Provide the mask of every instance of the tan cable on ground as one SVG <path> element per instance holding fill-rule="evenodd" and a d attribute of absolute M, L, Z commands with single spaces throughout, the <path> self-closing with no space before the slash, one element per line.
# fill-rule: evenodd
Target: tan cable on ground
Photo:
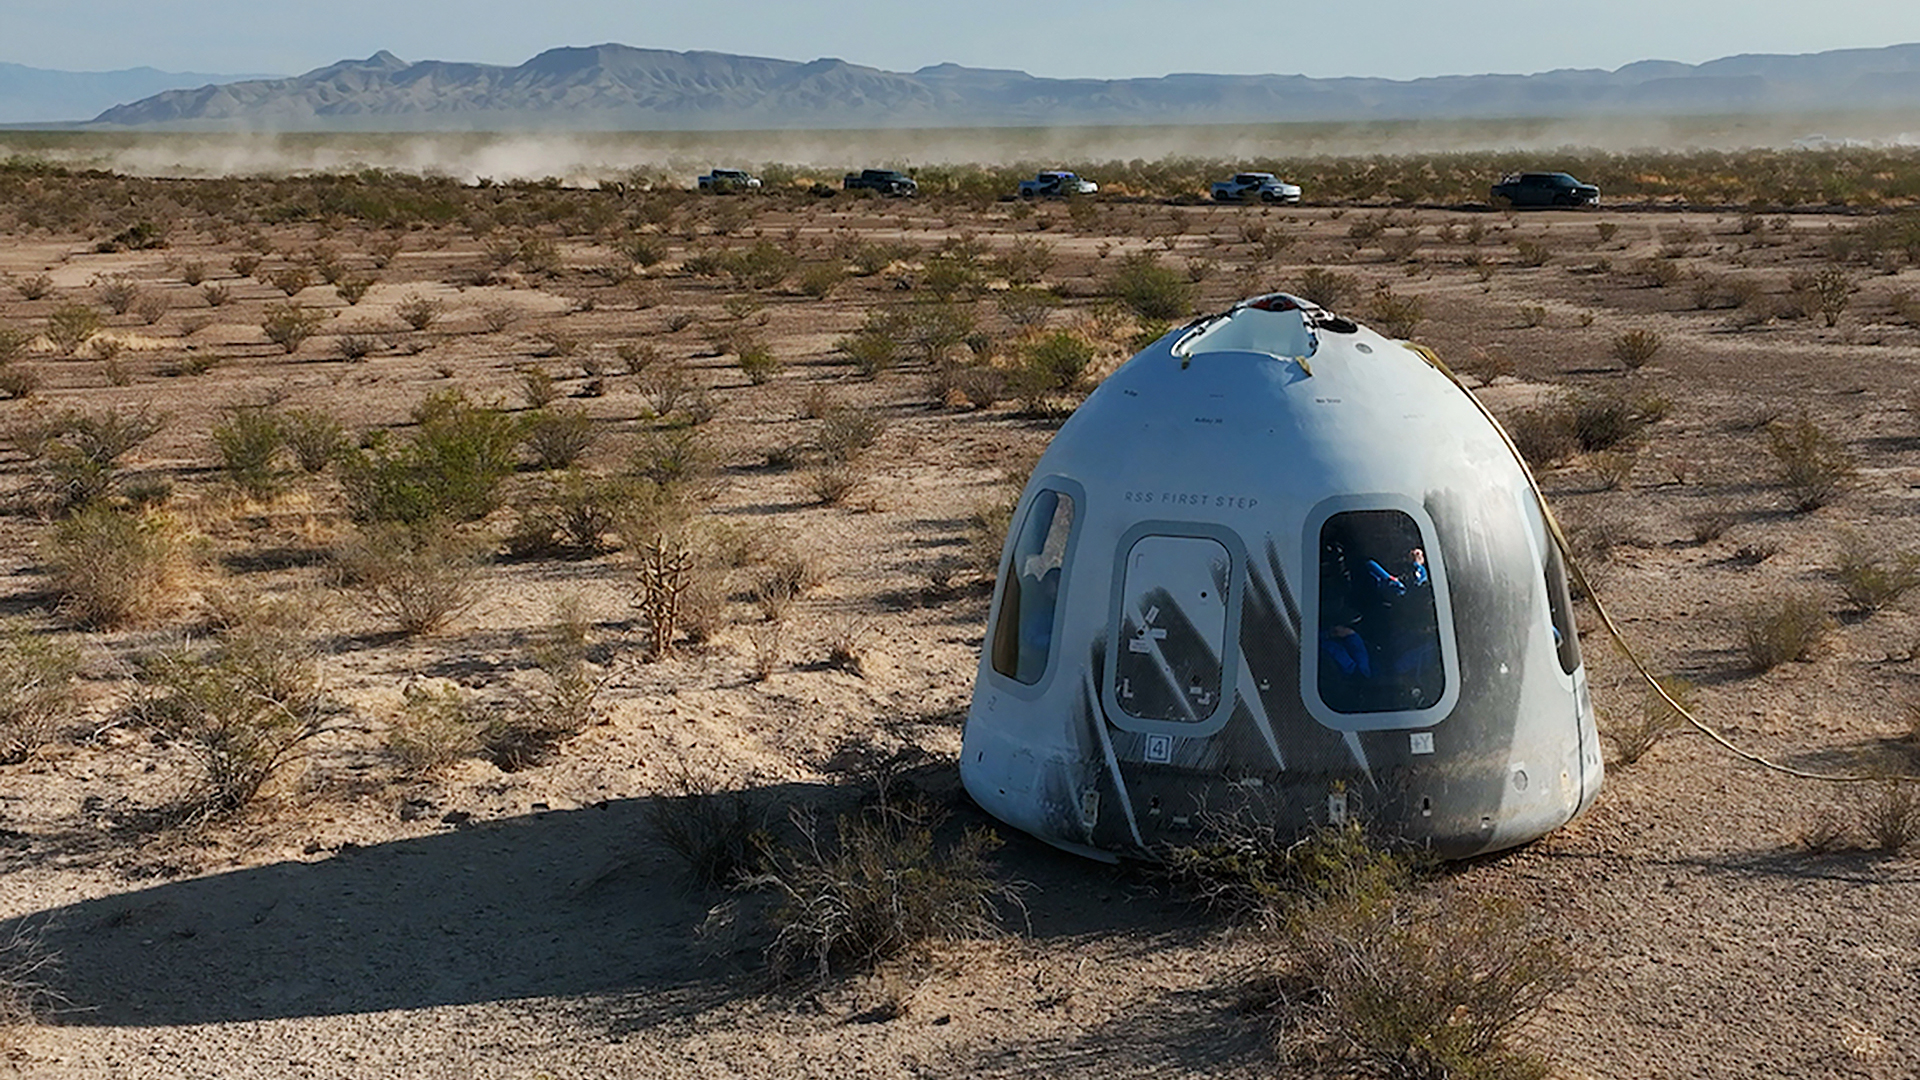
<path fill-rule="evenodd" d="M 1804 779 L 1840 783 L 1856 783 L 1878 781 L 1920 782 L 1920 775 L 1896 773 L 1847 774 L 1819 773 L 1786 765 L 1739 746 L 1715 728 L 1698 718 L 1665 688 L 1632 649 L 1583 572 L 1530 467 L 1504 427 L 1432 349 L 1412 342 L 1403 342 L 1462 391 L 1500 435 L 1522 469 L 1551 536 L 1578 586 L 1588 599 L 1617 648 L 1643 680 L 1670 707 L 1690 725 L 1730 753 L 1763 768 Z"/>

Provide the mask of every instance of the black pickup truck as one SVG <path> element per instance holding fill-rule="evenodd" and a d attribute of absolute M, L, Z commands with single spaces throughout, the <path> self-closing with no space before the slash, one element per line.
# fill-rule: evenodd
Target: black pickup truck
<path fill-rule="evenodd" d="M 865 169 L 859 172 L 846 174 L 843 181 L 843 190 L 871 190 L 887 196 L 917 196 L 918 189 L 916 181 L 905 174 L 894 170 Z"/>

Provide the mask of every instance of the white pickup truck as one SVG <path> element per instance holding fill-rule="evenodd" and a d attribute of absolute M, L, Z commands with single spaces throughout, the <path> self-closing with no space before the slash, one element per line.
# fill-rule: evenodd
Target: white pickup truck
<path fill-rule="evenodd" d="M 698 177 L 697 186 L 699 191 L 719 193 L 761 189 L 762 181 L 744 170 L 721 168 L 713 168 L 709 174 Z"/>
<path fill-rule="evenodd" d="M 1039 172 L 1034 179 L 1019 181 L 1017 194 L 1023 198 L 1095 194 L 1098 190 L 1098 185 L 1071 172 L 1056 170 Z"/>
<path fill-rule="evenodd" d="M 1254 196 L 1267 203 L 1300 203 L 1301 189 L 1296 185 L 1279 180 L 1273 174 L 1260 172 L 1244 172 L 1235 175 L 1231 179 L 1213 183 L 1211 190 L 1212 198 L 1219 202 L 1242 201 Z"/>

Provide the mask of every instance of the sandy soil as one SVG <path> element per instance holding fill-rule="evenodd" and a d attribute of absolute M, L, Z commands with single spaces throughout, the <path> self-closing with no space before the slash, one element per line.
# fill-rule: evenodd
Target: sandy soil
<path fill-rule="evenodd" d="M 225 579 L 273 591 L 326 582 L 326 552 L 347 531 L 330 481 L 307 482 L 268 506 L 226 494 L 208 433 L 221 408 L 275 397 L 362 426 L 401 424 L 423 394 L 451 387 L 518 405 L 521 367 L 540 364 L 571 394 L 620 342 L 652 342 L 714 390 L 718 416 L 702 430 L 719 457 L 712 515 L 777 528 L 824 567 L 824 584 L 799 601 L 776 672 L 753 678 L 754 607 L 738 597 L 713 641 L 645 663 L 627 559 L 496 561 L 485 568 L 484 600 L 440 634 L 399 640 L 344 592 L 328 591 L 326 678 L 351 717 L 246 815 L 190 831 L 151 826 L 192 777 L 188 755 L 128 719 L 134 658 L 195 624 L 191 611 L 159 626 L 84 635 L 86 719 L 73 737 L 0 774 L 0 915 L 58 951 L 60 1006 L 13 1040 L 8 1067 L 30 1077 L 1241 1076 L 1289 1074 L 1262 1022 L 1239 1005 L 1258 944 L 1128 872 L 1083 862 L 1010 834 L 1001 870 L 1027 883 L 1028 919 L 1002 940 L 961 943 L 825 989 L 768 990 L 756 931 L 701 933 L 715 903 L 653 834 L 646 811 L 684 769 L 778 805 L 846 805 L 872 763 L 903 754 L 961 823 L 978 823 L 951 775 L 987 606 L 985 586 L 962 570 L 970 516 L 1058 421 L 933 402 L 918 364 L 862 380 L 833 346 L 874 308 L 911 299 L 916 266 L 850 279 L 825 301 L 786 288 L 765 294 L 763 337 L 788 366 L 758 387 L 703 342 L 730 290 L 678 272 L 684 239 L 633 288 L 587 273 L 613 256 L 588 238 L 562 241 L 565 271 L 472 284 L 485 244 L 454 229 L 417 231 L 365 302 L 348 309 L 323 285 L 299 297 L 340 316 L 291 358 L 261 338 L 259 315 L 280 293 L 226 269 L 240 242 L 177 232 L 168 251 L 94 255 L 90 238 L 23 230 L 0 247 L 0 273 L 54 279 L 45 299 L 0 288 L 0 321 L 27 328 L 120 273 L 173 303 L 157 323 L 110 317 L 117 364 L 35 352 L 40 394 L 0 405 L 6 425 L 46 408 L 148 405 L 171 419 L 129 462 L 133 476 L 167 477 Z M 1592 566 L 1602 592 L 1656 668 L 1690 680 L 1702 715 L 1745 745 L 1803 767 L 1915 766 L 1903 737 L 1920 698 L 1920 619 L 1904 608 L 1846 615 L 1829 569 L 1849 533 L 1889 552 L 1912 548 L 1920 482 L 1920 331 L 1893 313 L 1920 271 L 1865 276 L 1839 324 L 1694 308 L 1687 282 L 1655 288 L 1631 268 L 1662 250 L 1691 273 L 1731 275 L 1779 297 L 1792 271 L 1825 266 L 1824 237 L 1855 222 L 1804 214 L 1746 233 L 1735 214 L 1616 211 L 1519 215 L 1399 211 L 1387 238 L 1418 225 L 1425 242 L 1401 259 L 1350 233 L 1364 210 L 1105 205 L 1092 217 L 840 200 L 757 205 L 749 228 L 818 260 L 837 233 L 933 246 L 965 231 L 996 250 L 1021 237 L 1053 245 L 1058 326 L 1086 324 L 1113 260 L 1146 249 L 1199 274 L 1204 307 L 1278 287 L 1318 264 L 1426 301 L 1418 336 L 1481 380 L 1498 409 L 1537 399 L 1546 384 L 1664 396 L 1671 403 L 1625 484 L 1608 490 L 1589 459 L 1546 471 L 1542 481 L 1566 517 L 1615 541 Z M 1911 1076 L 1920 1057 L 1920 861 L 1857 849 L 1812 854 L 1801 841 L 1823 812 L 1851 815 L 1872 793 L 1793 780 L 1734 761 L 1698 737 L 1674 736 L 1629 768 L 1616 762 L 1594 811 L 1545 841 L 1458 869 L 1460 886 L 1520 898 L 1579 960 L 1583 974 L 1526 1035 L 1560 1077 Z M 601 719 L 546 765 L 509 773 L 473 759 L 427 781 L 398 778 L 380 742 L 410 680 L 443 679 L 503 702 L 537 684 L 529 642 L 563 592 L 583 597 L 606 651 Z M 820 391 L 889 421 L 854 496 L 820 506 L 799 471 L 768 466 L 767 451 L 810 437 L 807 397 Z M 1795 514 L 1771 474 L 1761 423 L 1799 409 L 1844 438 L 1863 466 L 1858 486 L 1827 508 Z M 1738 647 L 1745 606 L 1786 589 L 1810 589 L 1843 618 L 1811 660 L 1753 675 Z M 41 562 L 50 524 L 25 509 L 0 517 L 0 611 L 47 630 L 63 626 Z M 578 398 L 605 434 L 593 460 L 608 467 L 648 423 L 634 377 L 612 373 L 605 396 Z M 1581 625 L 1605 726 L 1637 715 L 1641 698 L 1583 610 Z M 1644 326 L 1665 339 L 1652 363 L 1628 374 L 1608 354 L 1613 335 Z M 363 364 L 336 359 L 331 339 L 354 325 L 393 336 Z M 441 325 L 400 333 L 394 307 L 415 293 L 446 301 Z M 853 627 L 866 653 L 858 673 L 825 663 L 827 644 Z M 180 276 L 194 259 L 236 299 L 213 309 Z M 1269 258 L 1245 237 L 1250 220 L 1297 238 Z M 1713 507 L 1733 515 L 1724 536 L 1696 541 L 1691 517 Z M 284 253 L 321 243 L 313 225 L 266 230 Z M 324 239 L 357 266 L 368 236 L 349 224 Z M 587 343 L 573 360 L 538 356 L 543 332 Z M 524 312 L 507 331 L 488 332 L 479 313 L 501 302 Z M 0 480 L 24 492 L 34 467 L 9 449 Z M 1551 244 L 1547 265 L 1521 266 L 1514 239 Z M 1012 333 L 983 299 L 980 321 L 998 339 Z"/>

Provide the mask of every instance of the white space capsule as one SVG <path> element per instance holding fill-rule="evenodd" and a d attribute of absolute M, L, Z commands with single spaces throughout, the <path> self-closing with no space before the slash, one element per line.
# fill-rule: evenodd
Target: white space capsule
<path fill-rule="evenodd" d="M 1386 834 L 1457 857 L 1519 845 L 1564 824 L 1591 803 L 1603 781 L 1600 752 L 1562 565 L 1525 469 L 1478 405 L 1419 352 L 1293 296 L 1272 293 L 1168 334 L 1109 376 L 1057 433 L 1021 496 L 1005 550 L 962 746 L 961 773 L 969 794 L 994 816 L 1055 845 L 1099 858 L 1143 854 L 1197 838 L 1218 814 L 1252 814 L 1287 835 L 1356 816 Z"/>

